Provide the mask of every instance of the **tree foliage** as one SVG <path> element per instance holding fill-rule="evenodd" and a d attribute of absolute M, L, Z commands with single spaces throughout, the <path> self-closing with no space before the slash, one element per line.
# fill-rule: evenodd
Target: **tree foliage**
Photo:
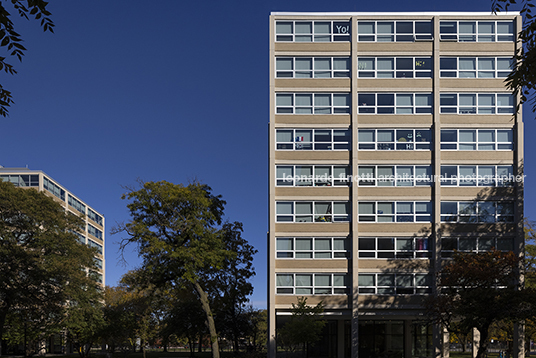
<path fill-rule="evenodd" d="M 319 318 L 324 311 L 323 302 L 319 302 L 315 307 L 307 305 L 307 297 L 298 297 L 297 304 L 292 303 L 292 314 L 289 321 L 283 327 L 278 330 L 277 335 L 278 342 L 288 350 L 292 350 L 301 346 L 304 357 L 306 356 L 306 348 L 308 344 L 313 344 L 321 338 L 322 330 L 326 322 Z"/>
<path fill-rule="evenodd" d="M 13 343 L 21 343 L 24 336 L 37 342 L 51 334 L 59 331 L 67 324 L 75 324 L 75 311 L 85 303 L 95 298 L 97 282 L 87 275 L 87 269 L 95 269 L 94 258 L 95 251 L 80 243 L 75 232 L 84 224 L 80 218 L 68 212 L 58 203 L 44 193 L 31 189 L 16 188 L 12 183 L 0 182 L 0 258 L 0 337 Z M 4 331 L 7 321 L 11 328 L 9 332 Z M 17 327 L 26 334 L 17 334 Z M 73 304 L 67 306 L 67 301 Z"/>
<path fill-rule="evenodd" d="M 494 251 L 482 253 L 455 253 L 453 260 L 447 263 L 441 270 L 438 277 L 439 294 L 435 296 L 430 296 L 427 302 L 427 309 L 430 316 L 435 322 L 445 325 L 449 330 L 454 331 L 454 325 L 460 332 L 468 332 L 474 327 L 480 331 L 480 343 L 477 358 L 484 357 L 489 341 L 489 331 L 492 324 L 506 319 L 517 321 L 530 317 L 533 313 L 534 294 L 532 290 L 525 290 L 519 286 L 520 258 L 512 252 Z"/>
<path fill-rule="evenodd" d="M 15 26 L 11 18 L 11 14 L 8 9 L 4 4 L 10 4 L 13 9 L 17 12 L 19 16 L 28 20 L 32 18 L 38 21 L 45 32 L 53 32 L 54 24 L 50 18 L 51 14 L 47 9 L 48 2 L 41 0 L 12 0 L 8 1 L 0 2 L 0 47 L 6 47 L 9 56 L 15 57 L 21 62 L 26 48 L 21 44 L 22 40 L 21 35 L 15 31 Z M 12 93 L 0 85 L 0 115 L 6 117 L 8 114 L 8 108 L 13 102 Z M 12 64 L 7 62 L 6 57 L 0 56 L 0 72 L 2 69 L 5 73 L 13 75 L 17 73 Z"/>
<path fill-rule="evenodd" d="M 143 261 L 142 271 L 152 285 L 164 288 L 190 287 L 195 291 L 205 314 L 211 340 L 213 357 L 219 357 L 218 336 L 216 330 L 210 295 L 211 284 L 218 278 L 224 277 L 219 273 L 228 267 L 229 262 L 238 258 L 238 254 L 229 247 L 228 238 L 240 239 L 241 224 L 237 223 L 221 225 L 225 201 L 213 194 L 211 188 L 206 185 L 196 182 L 184 185 L 162 181 L 141 183 L 139 190 L 130 189 L 122 198 L 129 200 L 128 207 L 132 221 L 114 228 L 113 233 L 126 233 L 128 237 L 123 239 L 120 247 L 124 248 L 130 244 L 135 244 Z"/>
<path fill-rule="evenodd" d="M 522 42 L 522 46 L 518 46 L 517 52 L 514 57 L 515 61 L 513 68 L 506 80 L 507 87 L 512 90 L 515 95 L 520 95 L 521 101 L 518 105 L 518 110 L 522 104 L 528 101 L 532 106 L 532 110 L 536 112 L 536 97 L 534 93 L 536 86 L 536 24 L 534 21 L 534 16 L 532 12 L 534 7 L 532 0 L 522 0 L 520 4 L 520 13 L 523 18 L 522 30 L 518 33 L 518 41 Z M 512 10 L 517 4 L 516 0 L 492 0 L 492 10 L 494 13 Z"/>

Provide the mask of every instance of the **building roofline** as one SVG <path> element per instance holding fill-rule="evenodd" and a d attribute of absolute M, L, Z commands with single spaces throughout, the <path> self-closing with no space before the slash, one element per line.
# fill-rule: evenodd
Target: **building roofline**
<path fill-rule="evenodd" d="M 516 16 L 520 14 L 520 12 L 516 11 L 492 13 L 493 12 L 456 12 L 451 12 L 272 12 L 269 14 L 276 16 L 325 16 L 420 16 L 424 15 L 433 16 L 438 16 L 442 15 L 449 16 L 488 16 L 492 15 L 499 16 Z"/>

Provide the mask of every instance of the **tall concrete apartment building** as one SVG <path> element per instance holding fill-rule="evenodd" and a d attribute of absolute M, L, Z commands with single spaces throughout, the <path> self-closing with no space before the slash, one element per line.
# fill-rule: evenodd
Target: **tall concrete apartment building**
<path fill-rule="evenodd" d="M 105 252 L 104 248 L 105 240 L 105 225 L 104 216 L 89 206 L 60 184 L 42 171 L 23 168 L 5 168 L 0 166 L 0 180 L 11 182 L 16 186 L 22 188 L 32 188 L 44 192 L 62 205 L 67 210 L 77 215 L 83 214 L 85 222 L 84 232 L 76 232 L 81 242 L 97 249 L 98 254 L 94 257 L 98 270 L 95 274 L 98 282 L 105 286 Z"/>
<path fill-rule="evenodd" d="M 442 346 L 449 341 L 441 327 L 428 326 L 422 304 L 424 297 L 436 291 L 435 274 L 454 251 L 512 250 L 521 255 L 523 250 L 523 184 L 518 176 L 523 175 L 523 126 L 521 112 L 515 113 L 518 100 L 505 88 L 504 79 L 509 73 L 521 25 L 520 14 L 448 13 L 276 13 L 270 15 L 270 93 L 268 283 L 269 357 L 276 357 L 276 331 L 290 318 L 292 305 L 300 297 L 306 297 L 309 306 L 324 301 L 326 324 L 322 340 L 313 347 L 312 356 L 337 357 L 426 357 L 443 355 Z"/>

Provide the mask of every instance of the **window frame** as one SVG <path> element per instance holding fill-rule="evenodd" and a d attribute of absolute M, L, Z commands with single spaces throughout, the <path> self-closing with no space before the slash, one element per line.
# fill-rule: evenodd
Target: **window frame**
<path fill-rule="evenodd" d="M 430 151 L 433 147 L 433 134 L 430 128 L 418 128 L 414 129 L 408 128 L 396 128 L 392 129 L 388 128 L 358 128 L 358 150 L 415 150 L 419 151 L 423 150 Z M 378 141 L 378 132 L 386 132 L 392 131 L 392 141 Z M 366 134 L 365 133 L 370 131 L 373 135 L 373 141 L 367 141 L 359 140 L 360 133 Z M 407 131 L 411 131 L 410 135 L 414 141 L 408 142 L 408 136 L 403 136 L 402 134 Z M 430 139 L 429 141 L 423 140 L 423 134 L 427 134 Z M 420 142 L 418 142 L 418 138 L 422 138 Z M 404 137 L 404 141 L 400 140 Z"/>
<path fill-rule="evenodd" d="M 301 273 L 276 273 L 275 285 L 276 295 L 348 295 L 350 288 L 350 275 L 347 273 L 311 273 L 307 272 Z M 297 275 L 304 276 L 311 276 L 311 284 L 301 286 L 297 285 Z M 278 278 L 283 275 L 292 276 L 292 285 L 279 285 Z M 319 276 L 330 276 L 330 285 L 318 285 L 315 279 Z M 335 277 L 342 278 L 344 286 L 335 285 Z M 308 294 L 305 290 L 311 290 Z M 330 293 L 325 292 L 330 289 Z M 304 291 L 299 291 L 300 289 Z"/>
<path fill-rule="evenodd" d="M 358 92 L 357 114 L 362 115 L 431 115 L 433 110 L 433 94 L 430 92 L 411 92 L 407 93 L 403 92 Z M 429 103 L 426 105 L 417 105 L 418 96 L 428 97 Z M 400 103 L 399 105 L 399 101 L 403 102 L 403 99 L 407 99 L 407 95 L 411 96 L 411 105 Z M 384 101 L 392 94 L 392 104 L 389 99 L 387 105 L 381 105 L 378 103 Z M 373 103 L 374 104 L 366 103 L 371 101 L 371 96 L 374 96 Z"/>
<path fill-rule="evenodd" d="M 449 79 L 447 78 L 471 79 L 475 78 L 482 79 L 491 79 L 506 78 L 510 72 L 513 65 L 513 60 L 509 57 L 500 57 L 478 56 L 474 57 L 468 56 L 458 57 L 444 56 L 440 56 L 440 64 L 439 77 Z M 460 60 L 468 60 L 473 58 L 475 61 L 475 69 L 460 69 Z M 479 62 L 485 60 L 489 60 L 493 58 L 494 64 L 494 69 L 479 69 Z M 452 60 L 452 59 L 456 60 L 456 69 L 442 68 L 442 60 Z M 506 59 L 510 61 L 510 69 L 506 70 L 498 68 L 498 61 Z M 475 77 L 470 77 L 460 76 L 460 72 L 474 73 Z M 493 77 L 480 76 L 480 74 L 485 73 L 490 73 L 493 72 Z M 455 76 L 445 76 L 444 73 L 453 73 Z"/>
<path fill-rule="evenodd" d="M 433 27 L 432 20 L 401 20 L 359 20 L 357 23 L 357 42 L 371 42 L 380 43 L 384 42 L 388 43 L 395 42 L 405 42 L 428 41 L 433 41 Z M 397 23 L 406 23 L 411 21 L 412 25 L 412 31 L 410 32 L 397 31 Z M 392 32 L 378 33 L 378 23 L 383 24 L 388 24 L 392 23 Z M 425 23 L 430 25 L 430 32 L 416 32 L 416 23 Z M 372 33 L 364 32 L 360 32 L 360 26 L 365 24 L 373 24 Z"/>
<path fill-rule="evenodd" d="M 311 43 L 318 42 L 322 43 L 331 42 L 347 42 L 351 41 L 351 21 L 339 20 L 276 20 L 274 24 L 274 38 L 275 42 Z M 330 23 L 330 33 L 318 32 L 315 31 L 315 23 Z M 301 24 L 311 24 L 311 32 L 296 33 L 296 23 Z M 286 33 L 278 32 L 278 24 L 291 23 L 291 33 Z M 305 39 L 306 36 L 310 36 L 310 41 L 304 41 L 296 40 L 296 38 L 301 38 Z M 329 35 L 329 40 L 325 42 L 325 40 Z"/>
<path fill-rule="evenodd" d="M 347 128 L 318 128 L 314 129 L 308 128 L 276 128 L 275 144 L 276 150 L 309 150 L 316 151 L 320 150 L 339 151 L 347 151 L 351 150 L 351 131 Z M 282 133 L 286 131 L 292 131 L 291 136 L 292 141 L 289 142 L 285 141 L 278 141 L 278 133 Z M 317 138 L 321 136 L 321 131 L 330 131 L 331 140 L 327 141 L 317 140 Z M 304 132 L 301 134 L 306 134 L 306 131 L 311 131 L 310 135 L 311 141 L 304 140 L 304 136 L 299 136 L 300 132 Z M 335 137 L 339 137 L 349 139 L 346 141 L 336 141 Z M 336 136 L 336 134 L 342 134 L 342 136 Z"/>
<path fill-rule="evenodd" d="M 416 187 L 429 186 L 433 185 L 432 169 L 431 165 L 404 165 L 358 165 L 358 186 L 367 187 Z M 379 171 L 378 169 L 386 169 L 388 168 L 392 168 L 393 175 L 388 178 L 380 178 Z M 409 178 L 399 174 L 396 170 L 410 167 L 413 173 Z M 417 176 L 417 169 L 423 169 L 424 168 L 428 174 L 427 179 L 420 179 L 420 174 Z M 367 175 L 363 176 L 359 171 L 364 168 L 372 168 L 373 170 L 372 176 Z M 393 183 L 390 185 L 378 185 L 382 182 L 387 183 Z M 399 185 L 399 183 L 410 183 L 410 185 Z M 422 184 L 416 184 L 418 183 L 424 183 Z M 364 184 L 369 183 L 371 184 Z"/>
<path fill-rule="evenodd" d="M 276 259 L 289 260 L 316 260 L 323 259 L 346 260 L 351 258 L 351 238 L 347 237 L 318 237 L 276 237 Z M 317 240 L 330 240 L 330 249 L 317 249 Z M 305 241 L 307 240 L 311 240 L 311 248 L 309 249 L 298 248 L 297 241 Z M 291 249 L 286 249 L 278 248 L 278 243 L 283 240 L 291 240 Z M 342 239 L 345 249 L 341 250 L 335 248 L 335 242 Z M 320 257 L 323 255 L 325 256 L 329 253 L 329 257 Z"/>
<path fill-rule="evenodd" d="M 513 20 L 443 20 L 439 24 L 439 31 L 440 41 L 470 42 L 514 42 L 516 38 Z M 479 28 L 479 23 L 494 23 L 493 27 L 494 29 L 493 34 L 484 32 L 480 33 Z M 504 34 L 498 32 L 498 23 L 511 23 L 512 33 Z M 474 23 L 475 32 L 460 32 L 460 23 Z M 444 25 L 448 23 L 455 23 L 455 32 L 442 31 Z M 493 40 L 489 41 L 479 40 L 481 36 L 483 38 L 486 36 L 493 36 Z M 499 40 L 500 36 L 507 36 L 512 38 Z M 474 40 L 469 40 L 469 36 L 474 36 Z"/>
<path fill-rule="evenodd" d="M 320 164 L 312 165 L 290 165 L 282 164 L 280 165 L 276 165 L 276 179 L 275 186 L 278 187 L 346 187 L 351 186 L 352 180 L 350 172 L 350 165 L 324 165 Z M 311 176 L 301 175 L 297 175 L 298 169 L 311 167 Z M 331 173 L 330 175 L 316 175 L 316 168 L 329 168 Z M 278 169 L 290 168 L 292 174 L 280 176 L 278 171 Z M 347 175 L 343 178 L 335 175 L 336 169 L 345 169 Z M 282 183 L 289 183 L 287 184 L 280 184 Z"/>
<path fill-rule="evenodd" d="M 493 248 L 499 251 L 506 252 L 513 251 L 514 243 L 514 238 L 512 237 L 483 236 L 481 237 L 470 236 L 464 237 L 447 237 L 441 237 L 441 258 L 451 258 L 455 252 L 479 253 L 490 252 Z M 460 241 L 462 240 L 474 240 L 473 248 L 469 249 L 461 248 Z M 504 240 L 509 242 L 510 249 L 499 249 L 499 240 Z M 481 247 L 480 242 L 482 240 L 492 240 L 493 242 L 489 249 Z M 455 248 L 449 249 L 444 248 L 451 246 L 447 244 L 447 240 L 451 241 L 455 240 Z"/>
<path fill-rule="evenodd" d="M 500 187 L 513 186 L 514 182 L 513 165 L 441 165 L 440 170 L 440 182 L 441 186 L 450 187 Z M 492 167 L 494 172 L 492 181 L 485 179 L 481 179 L 483 176 L 479 174 L 481 169 L 485 167 Z M 474 168 L 475 175 L 474 179 L 470 180 L 460 173 L 460 169 L 470 168 Z M 509 173 L 508 176 L 509 180 L 504 180 L 499 177 L 498 172 L 500 168 L 508 168 Z M 455 176 L 448 177 L 444 175 L 446 171 L 446 167 L 456 167 L 456 172 Z M 472 181 L 475 184 L 471 185 Z M 483 177 L 487 179 L 487 176 Z"/>
<path fill-rule="evenodd" d="M 346 92 L 302 92 L 277 92 L 275 95 L 275 115 L 347 115 L 351 114 L 352 107 L 351 104 L 351 94 Z M 308 104 L 298 105 L 297 97 L 306 99 L 310 95 L 310 100 Z M 329 94 L 329 105 L 323 104 L 316 104 L 318 99 L 325 98 Z M 346 104 L 344 105 L 335 105 L 336 98 L 345 98 Z M 279 99 L 283 102 L 289 101 L 284 99 L 285 97 L 290 98 L 290 104 L 280 104 Z"/>
<path fill-rule="evenodd" d="M 440 208 L 440 223 L 454 223 L 477 224 L 502 223 L 515 223 L 515 201 L 441 201 Z M 486 210 L 485 206 L 492 204 L 494 209 L 493 215 L 484 211 Z M 452 208 L 448 208 L 447 206 L 453 207 L 455 203 L 456 207 L 454 214 Z M 501 206 L 502 204 L 505 213 L 501 213 Z M 507 205 L 511 206 L 510 210 L 504 208 Z M 493 220 L 489 220 L 490 216 L 493 216 Z"/>
<path fill-rule="evenodd" d="M 315 56 L 310 57 L 304 56 L 305 57 L 291 56 L 277 56 L 275 59 L 275 78 L 280 79 L 304 79 L 308 78 L 315 79 L 324 79 L 328 78 L 332 79 L 343 78 L 351 78 L 351 57 L 343 57 L 335 56 L 337 57 Z M 296 69 L 296 59 L 303 60 L 311 59 L 311 69 Z M 330 69 L 316 69 L 317 59 L 330 59 Z M 292 60 L 292 69 L 278 69 L 279 60 Z M 336 60 L 346 60 L 347 69 L 335 69 Z M 321 76 L 316 75 L 320 73 L 329 73 L 329 77 Z M 310 76 L 301 76 L 301 74 L 309 71 Z M 290 76 L 284 76 L 279 74 L 290 74 Z"/>
<path fill-rule="evenodd" d="M 432 78 L 433 68 L 432 57 L 421 56 L 419 57 L 406 57 L 402 56 L 398 57 L 372 57 L 362 56 L 358 57 L 357 70 L 357 77 L 360 78 L 391 79 L 424 78 Z M 389 60 L 393 59 L 393 68 L 389 70 L 378 69 L 378 60 Z M 398 69 L 399 60 L 403 60 L 406 59 L 412 59 L 412 70 L 404 69 Z M 430 69 L 421 70 L 417 69 L 418 62 L 423 60 L 427 60 L 430 61 Z M 365 60 L 373 60 L 373 69 L 369 70 L 361 68 L 360 62 Z M 402 76 L 402 73 L 407 73 L 412 75 L 410 76 Z M 393 76 L 385 76 L 390 74 L 391 72 Z M 370 74 L 373 76 L 363 75 L 365 74 Z M 420 76 L 417 74 L 426 74 Z M 427 72 L 429 76 L 426 76 Z"/>
<path fill-rule="evenodd" d="M 440 130 L 440 149 L 447 151 L 511 151 L 515 150 L 514 136 L 513 129 L 501 128 L 496 129 L 490 128 L 482 129 L 460 128 L 445 128 Z M 475 141 L 460 141 L 460 131 L 467 132 L 474 132 Z M 479 134 L 486 131 L 493 131 L 494 141 L 482 141 Z M 455 131 L 456 135 L 456 141 L 443 140 L 443 135 L 447 136 L 447 131 Z M 505 133 L 512 141 L 499 141 L 499 133 Z M 487 149 L 488 146 L 493 146 L 493 149 Z M 465 148 L 460 149 L 461 144 Z M 472 147 L 475 149 L 468 149 Z"/>
<path fill-rule="evenodd" d="M 302 223 L 311 224 L 316 223 L 338 223 L 345 222 L 343 223 L 351 222 L 351 207 L 349 201 L 275 201 L 276 217 L 276 223 Z M 284 205 L 282 204 L 291 204 L 291 213 L 282 212 L 281 214 L 278 209 Z M 310 213 L 298 213 L 297 205 L 304 208 L 308 205 L 306 204 L 311 204 Z M 340 207 L 344 203 L 346 214 L 334 213 L 335 204 Z M 329 213 L 321 213 L 317 214 L 317 206 L 319 209 L 324 205 L 328 205 L 331 212 Z M 281 218 L 287 218 L 284 220 Z"/>
<path fill-rule="evenodd" d="M 358 204 L 358 215 L 357 213 L 358 222 L 363 223 L 421 223 L 425 222 L 428 223 L 433 222 L 433 207 L 431 201 L 360 201 Z M 361 208 L 365 206 L 365 204 L 373 204 L 373 212 L 371 213 L 365 212 L 361 214 Z M 421 205 L 425 203 L 429 211 L 422 213 L 417 213 L 417 205 Z M 411 213 L 404 212 L 403 205 L 407 205 L 411 205 Z M 380 206 L 387 209 L 389 204 L 392 205 L 390 209 L 391 213 L 384 213 L 384 209 L 380 209 Z M 412 216 L 412 220 L 408 219 Z"/>
<path fill-rule="evenodd" d="M 516 109 L 515 99 L 511 93 L 464 93 L 466 92 L 458 93 L 442 92 L 440 95 L 440 114 L 444 115 L 448 114 L 459 115 L 513 115 Z M 504 96 L 507 95 L 512 99 L 512 105 L 504 106 L 499 105 L 499 96 Z M 462 105 L 460 101 L 461 96 L 474 96 L 474 104 Z M 485 98 L 493 95 L 493 104 L 480 104 Z M 454 100 L 447 96 L 455 96 L 456 104 L 442 104 L 443 101 L 448 102 Z"/>
<path fill-rule="evenodd" d="M 431 245 L 432 241 L 430 237 L 358 237 L 358 246 L 357 251 L 359 259 L 431 259 Z M 399 249 L 398 242 L 404 240 L 411 240 L 412 249 Z M 361 249 L 361 244 L 365 245 L 364 240 L 374 240 L 374 249 Z M 392 240 L 392 249 L 388 248 L 379 249 L 386 243 L 388 244 L 387 240 Z"/>
<path fill-rule="evenodd" d="M 390 273 L 360 272 L 358 275 L 358 283 L 360 278 L 369 277 L 373 277 L 374 285 L 362 285 L 358 284 L 358 294 L 363 295 L 420 295 L 433 293 L 431 292 L 432 285 L 432 277 L 430 273 L 408 273 L 402 272 Z M 391 285 L 379 285 L 379 281 L 378 278 L 382 276 L 387 277 L 391 276 L 393 284 Z M 399 278 L 407 277 L 411 275 L 411 284 L 408 286 L 399 284 Z M 428 283 L 427 285 L 418 285 L 417 276 L 424 276 Z M 412 292 L 409 293 L 410 288 Z"/>

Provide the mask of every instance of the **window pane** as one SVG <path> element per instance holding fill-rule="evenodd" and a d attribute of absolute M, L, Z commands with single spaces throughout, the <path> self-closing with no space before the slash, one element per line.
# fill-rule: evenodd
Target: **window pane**
<path fill-rule="evenodd" d="M 476 59 L 474 58 L 460 58 L 459 61 L 459 70 L 475 70 L 476 68 Z"/>
<path fill-rule="evenodd" d="M 276 242 L 277 250 L 293 250 L 293 240 L 290 238 L 277 238 Z"/>
<path fill-rule="evenodd" d="M 276 286 L 293 286 L 294 284 L 293 274 L 277 274 L 276 279 Z"/>
<path fill-rule="evenodd" d="M 296 250 L 312 250 L 312 239 L 308 238 L 296 238 L 295 240 Z"/>
<path fill-rule="evenodd" d="M 359 274 L 358 277 L 358 286 L 375 286 L 375 276 L 372 274 Z"/>
<path fill-rule="evenodd" d="M 358 33 L 361 34 L 373 34 L 375 33 L 374 28 L 374 22 L 358 22 Z"/>
<path fill-rule="evenodd" d="M 277 202 L 276 205 L 276 210 L 277 214 L 293 214 L 293 203 L 291 202 Z"/>
<path fill-rule="evenodd" d="M 319 274 L 315 275 L 315 286 L 331 286 L 331 275 L 322 275 Z"/>
<path fill-rule="evenodd" d="M 331 250 L 331 239 L 315 239 L 315 250 Z"/>
<path fill-rule="evenodd" d="M 392 58 L 378 58 L 377 61 L 377 69 L 380 70 L 393 70 L 394 68 L 394 59 Z"/>
<path fill-rule="evenodd" d="M 292 22 L 276 22 L 276 33 L 279 34 L 292 34 L 293 30 L 292 32 L 293 25 Z"/>

